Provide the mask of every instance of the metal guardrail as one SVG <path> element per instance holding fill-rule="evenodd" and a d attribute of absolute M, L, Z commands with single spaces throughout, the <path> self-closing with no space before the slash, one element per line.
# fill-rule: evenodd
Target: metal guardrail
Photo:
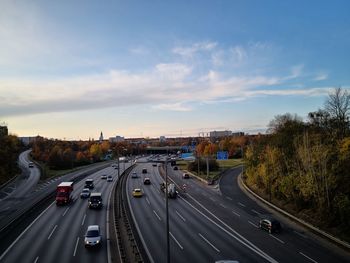
<path fill-rule="evenodd" d="M 316 233 L 326 238 L 334 243 L 343 247 L 349 250 L 350 248 L 350 244 L 345 241 L 341 240 L 318 228 L 308 223 L 303 220 L 298 218 L 291 214 L 278 207 L 264 199 L 251 190 L 244 182 L 242 178 L 241 173 L 238 177 L 239 184 L 238 182 L 238 184 L 243 186 L 243 188 L 256 198 L 263 202 L 274 209 L 295 221 L 306 227 Z"/>

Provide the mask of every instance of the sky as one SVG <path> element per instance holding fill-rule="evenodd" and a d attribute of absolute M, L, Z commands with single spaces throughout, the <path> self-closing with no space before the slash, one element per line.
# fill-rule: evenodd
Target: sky
<path fill-rule="evenodd" d="M 264 131 L 274 116 L 289 113 L 296 114 L 306 119 L 308 113 L 323 107 L 329 93 L 338 86 L 350 90 L 350 1 L 296 0 L 291 1 L 229 0 L 205 1 L 181 0 L 172 1 L 162 0 L 129 0 L 125 1 L 67 0 L 54 1 L 0 0 L 0 122 L 8 125 L 10 133 L 20 136 L 34 136 L 39 135 L 49 138 L 75 140 L 98 139 L 101 130 L 105 138 L 117 136 L 132 137 L 158 137 L 197 136 L 201 132 L 220 130 L 242 131 L 251 134 Z"/>

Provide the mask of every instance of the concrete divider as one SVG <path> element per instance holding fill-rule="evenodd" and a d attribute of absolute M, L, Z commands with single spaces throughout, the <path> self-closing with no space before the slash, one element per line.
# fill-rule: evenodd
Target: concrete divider
<path fill-rule="evenodd" d="M 339 239 L 339 238 L 335 237 L 324 231 L 308 223 L 285 211 L 273 204 L 264 199 L 250 189 L 244 182 L 242 178 L 241 174 L 240 174 L 237 179 L 238 179 L 238 184 L 242 190 L 244 187 L 243 191 L 244 190 L 250 194 L 270 207 L 276 210 L 282 214 L 295 221 L 306 227 L 316 233 L 324 237 L 338 245 L 339 245 L 349 250 L 350 248 L 350 244 L 345 241 Z"/>

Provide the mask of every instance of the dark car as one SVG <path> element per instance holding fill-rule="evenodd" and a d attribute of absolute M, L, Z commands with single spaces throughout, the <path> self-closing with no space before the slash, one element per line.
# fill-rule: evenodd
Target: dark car
<path fill-rule="evenodd" d="M 145 168 L 143 168 L 142 171 L 143 174 L 147 174 L 147 169 Z"/>
<path fill-rule="evenodd" d="M 85 188 L 93 189 L 94 187 L 93 179 L 86 179 L 85 184 Z"/>
<path fill-rule="evenodd" d="M 146 185 L 150 185 L 151 183 L 150 178 L 146 177 L 144 180 L 144 184 Z"/>
<path fill-rule="evenodd" d="M 174 166 L 173 170 L 178 170 L 178 167 L 176 166 Z"/>
<path fill-rule="evenodd" d="M 102 197 L 101 193 L 91 193 L 90 196 L 88 206 L 89 208 L 93 208 L 98 209 L 102 208 L 103 204 L 102 203 Z"/>
<path fill-rule="evenodd" d="M 259 228 L 267 231 L 271 234 L 272 233 L 277 233 L 281 232 L 281 225 L 279 221 L 275 219 L 261 219 L 259 223 Z"/>
<path fill-rule="evenodd" d="M 190 177 L 188 173 L 184 173 L 182 177 L 184 179 L 189 179 Z"/>

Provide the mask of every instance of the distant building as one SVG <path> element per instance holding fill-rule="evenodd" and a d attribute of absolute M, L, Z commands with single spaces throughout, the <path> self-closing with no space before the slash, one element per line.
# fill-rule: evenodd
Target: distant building
<path fill-rule="evenodd" d="M 6 126 L 0 126 L 0 137 L 7 136 L 8 134 L 8 127 Z"/>
<path fill-rule="evenodd" d="M 34 142 L 39 138 L 43 138 L 39 136 L 28 136 L 26 137 L 19 137 L 19 140 L 25 145 L 29 145 L 29 144 Z"/>
<path fill-rule="evenodd" d="M 111 137 L 109 138 L 109 142 L 113 143 L 122 142 L 125 140 L 124 137 L 120 136 L 114 136 L 116 137 Z"/>
<path fill-rule="evenodd" d="M 102 131 L 101 131 L 99 139 L 99 143 L 102 143 L 103 141 L 103 135 Z"/>
<path fill-rule="evenodd" d="M 166 142 L 166 137 L 164 136 L 160 136 L 159 141 L 160 142 Z"/>
<path fill-rule="evenodd" d="M 232 131 L 227 130 L 225 131 L 212 131 L 209 133 L 209 137 L 211 138 L 215 138 L 228 137 L 232 135 Z"/>

